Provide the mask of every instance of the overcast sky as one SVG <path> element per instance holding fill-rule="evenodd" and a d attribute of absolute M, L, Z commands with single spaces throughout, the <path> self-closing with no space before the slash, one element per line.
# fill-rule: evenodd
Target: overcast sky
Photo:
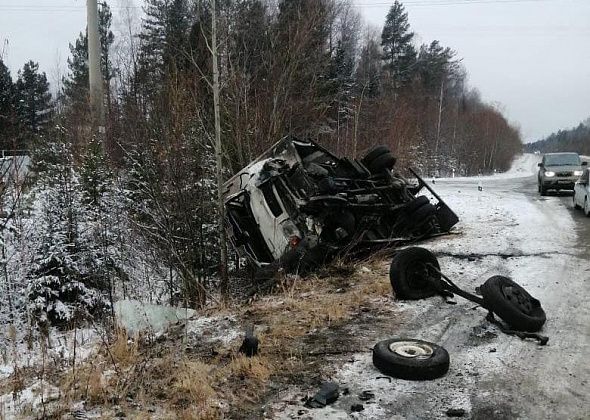
<path fill-rule="evenodd" d="M 427 43 L 435 39 L 457 51 L 469 73 L 470 85 L 479 89 L 484 99 L 499 105 L 511 121 L 521 127 L 524 141 L 535 140 L 561 128 L 570 128 L 590 116 L 590 0 L 408 0 L 404 2 L 409 15 L 410 23 L 420 42 Z M 59 66 L 65 72 L 65 61 L 69 53 L 68 46 L 85 26 L 85 0 L 0 0 L 0 52 L 15 77 L 18 69 L 29 59 L 37 60 L 52 82 L 55 78 Z M 366 22 L 380 30 L 392 1 L 376 0 L 353 0 Z M 110 0 L 116 16 L 124 0 Z"/>

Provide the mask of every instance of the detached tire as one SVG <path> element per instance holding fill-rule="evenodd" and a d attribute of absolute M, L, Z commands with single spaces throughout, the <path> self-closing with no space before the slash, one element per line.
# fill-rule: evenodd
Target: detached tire
<path fill-rule="evenodd" d="M 440 281 L 440 274 L 428 266 L 431 265 L 440 271 L 440 267 L 436 257 L 427 249 L 419 247 L 412 247 L 400 251 L 393 257 L 390 269 L 390 282 L 397 299 L 404 299 L 415 300 L 427 298 L 433 296 L 437 293 L 428 279 L 431 278 L 436 281 Z"/>
<path fill-rule="evenodd" d="M 540 330 L 546 321 L 546 314 L 541 306 L 540 301 L 531 296 L 525 289 L 507 277 L 501 276 L 493 276 L 486 281 L 480 288 L 481 292 L 486 308 L 496 314 L 515 330 L 520 331 L 535 332 Z"/>
<path fill-rule="evenodd" d="M 390 339 L 379 342 L 373 347 L 373 364 L 383 374 L 397 378 L 409 380 L 430 380 L 438 378 L 446 374 L 448 371 L 450 363 L 450 358 L 448 352 L 442 347 L 432 343 L 420 340 L 408 339 Z"/>

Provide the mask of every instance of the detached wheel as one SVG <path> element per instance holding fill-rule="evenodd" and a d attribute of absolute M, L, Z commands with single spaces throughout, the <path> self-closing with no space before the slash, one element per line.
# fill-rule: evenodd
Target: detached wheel
<path fill-rule="evenodd" d="M 481 292 L 486 308 L 492 311 L 505 321 L 513 330 L 532 332 L 540 331 L 546 320 L 546 315 L 541 305 L 540 301 L 531 296 L 525 289 L 507 277 L 501 276 L 493 276 L 486 281 L 480 288 Z"/>
<path fill-rule="evenodd" d="M 436 270 L 440 270 L 439 264 L 436 258 L 431 252 L 424 248 L 416 247 L 412 247 L 400 251 L 393 257 L 390 269 L 390 280 L 394 293 L 398 299 L 406 299 L 415 300 L 427 298 L 433 296 L 437 293 L 432 285 L 432 281 L 440 281 L 440 275 Z M 437 269 L 434 270 L 431 265 Z"/>
<path fill-rule="evenodd" d="M 576 203 L 575 196 L 575 192 L 573 198 L 572 196 L 572 200 L 573 208 L 575 209 L 579 209 L 582 207 Z"/>
<path fill-rule="evenodd" d="M 385 170 L 392 170 L 396 162 L 396 158 L 390 153 L 386 153 L 376 158 L 368 163 L 367 167 L 372 174 L 377 174 L 381 173 Z"/>
<path fill-rule="evenodd" d="M 447 373 L 450 365 L 450 358 L 448 352 L 444 348 L 433 343 L 420 340 L 410 339 L 389 339 L 380 342 L 375 345 L 373 349 L 373 364 L 383 374 L 397 378 L 411 380 L 429 380 L 439 378 Z"/>

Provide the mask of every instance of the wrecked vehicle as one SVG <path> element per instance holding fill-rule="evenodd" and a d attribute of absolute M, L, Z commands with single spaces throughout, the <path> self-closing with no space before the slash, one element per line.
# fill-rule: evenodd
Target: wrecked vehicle
<path fill-rule="evenodd" d="M 410 242 L 448 231 L 458 222 L 458 217 L 418 175 L 410 169 L 418 181 L 414 184 L 392 170 L 397 160 L 386 146 L 373 147 L 361 160 L 344 157 L 340 159 L 314 141 L 285 137 L 225 183 L 224 190 L 228 237 L 241 256 L 246 258 L 255 266 L 257 278 L 269 277 L 281 268 L 288 272 L 306 272 L 339 255 L 362 251 L 374 246 L 390 246 Z M 417 195 L 426 188 L 433 197 L 433 202 L 424 195 Z"/>

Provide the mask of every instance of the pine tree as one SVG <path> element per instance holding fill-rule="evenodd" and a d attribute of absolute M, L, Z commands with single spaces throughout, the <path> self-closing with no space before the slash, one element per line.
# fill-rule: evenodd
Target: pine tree
<path fill-rule="evenodd" d="M 410 31 L 410 25 L 408 21 L 408 15 L 403 5 L 397 0 L 396 0 L 388 12 L 382 33 L 382 37 L 383 59 L 385 63 L 384 68 L 388 71 L 391 78 L 394 90 L 407 85 L 412 78 L 414 68 L 416 60 L 416 51 L 412 44 L 414 33 Z"/>
<path fill-rule="evenodd" d="M 445 79 L 457 75 L 458 69 L 458 64 L 454 59 L 456 52 L 447 47 L 446 49 L 440 45 L 439 41 L 436 40 L 431 42 L 428 46 L 422 44 L 418 58 L 418 70 L 422 82 L 427 91 L 437 93 Z"/>
<path fill-rule="evenodd" d="M 381 71 L 381 53 L 377 42 L 373 39 L 369 39 L 366 46 L 362 48 L 356 72 L 357 87 L 364 93 L 364 96 L 371 98 L 377 97 L 380 91 Z"/>
<path fill-rule="evenodd" d="M 15 87 L 10 74 L 9 70 L 0 57 L 0 149 L 11 149 L 19 145 L 15 144 L 18 129 L 18 122 L 15 107 Z"/>
<path fill-rule="evenodd" d="M 52 115 L 52 99 L 49 90 L 49 84 L 45 73 L 39 73 L 39 65 L 33 61 L 29 61 L 18 74 L 18 78 L 16 84 L 17 112 L 22 123 L 29 131 L 36 134 L 44 131 L 47 127 Z"/>
<path fill-rule="evenodd" d="M 88 42 L 87 31 L 80 33 L 74 44 L 69 45 L 71 56 L 67 61 L 70 73 L 63 81 L 64 89 L 63 93 L 69 101 L 71 106 L 83 106 L 88 107 L 89 72 L 88 67 Z M 110 29 L 112 22 L 112 14 L 107 3 L 101 3 L 98 13 L 99 25 L 99 31 L 101 50 L 101 72 L 107 86 L 114 75 L 114 69 L 110 57 L 110 50 L 114 41 L 114 34 Z"/>

